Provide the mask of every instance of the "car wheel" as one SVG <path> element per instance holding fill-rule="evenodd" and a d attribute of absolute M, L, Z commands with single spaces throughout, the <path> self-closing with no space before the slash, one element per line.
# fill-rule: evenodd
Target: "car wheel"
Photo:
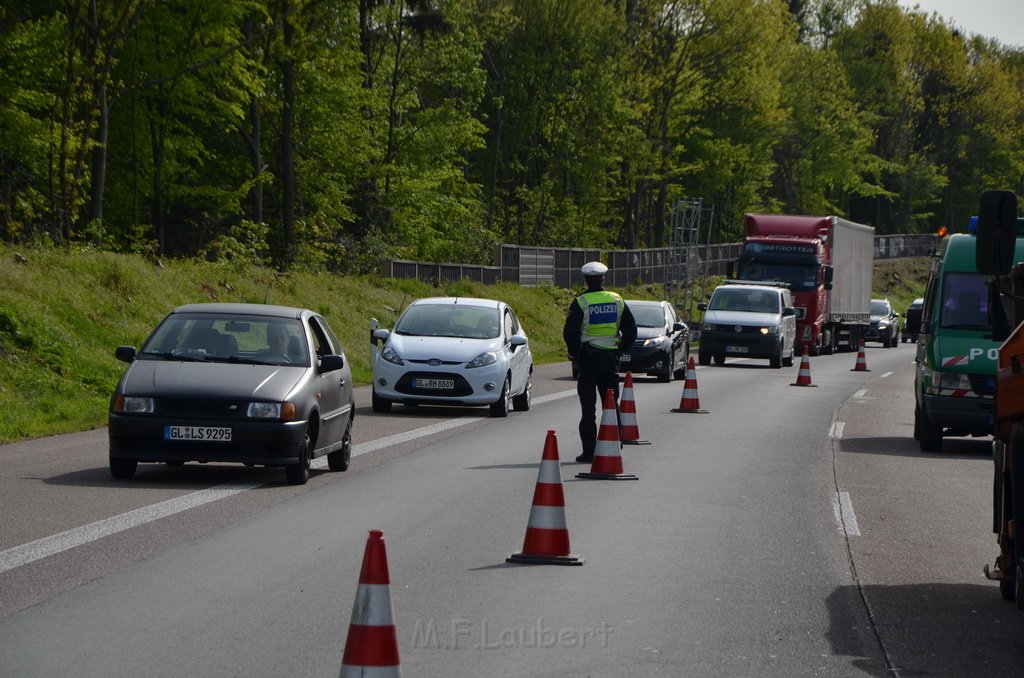
<path fill-rule="evenodd" d="M 724 364 L 725 362 L 725 356 L 723 355 L 715 355 L 714 358 L 714 363 L 719 366 Z"/>
<path fill-rule="evenodd" d="M 780 344 L 779 350 L 777 355 L 769 359 L 770 367 L 776 369 L 781 368 L 782 364 L 782 356 L 784 347 Z"/>
<path fill-rule="evenodd" d="M 373 389 L 372 396 L 372 408 L 374 412 L 383 413 L 387 413 L 391 411 L 392 406 L 392 402 L 382 398 Z"/>
<path fill-rule="evenodd" d="M 782 365 L 786 367 L 790 367 L 794 365 L 795 346 L 791 346 L 790 351 L 788 356 L 782 359 Z"/>
<path fill-rule="evenodd" d="M 298 463 L 285 465 L 286 479 L 289 484 L 296 485 L 302 485 L 306 483 L 309 477 L 311 458 L 311 450 L 312 444 L 309 427 L 307 427 L 303 442 L 300 449 Z"/>
<path fill-rule="evenodd" d="M 492 417 L 507 417 L 509 412 L 511 403 L 510 390 L 510 379 L 506 376 L 499 399 L 490 405 L 490 413 Z"/>
<path fill-rule="evenodd" d="M 342 438 L 342 446 L 337 451 L 327 453 L 328 468 L 332 471 L 346 471 L 349 467 L 351 458 L 352 442 L 351 432 L 353 421 L 351 415 Z"/>
<path fill-rule="evenodd" d="M 933 425 L 928 418 L 926 413 L 918 406 L 915 410 L 915 429 L 918 435 L 920 450 L 927 452 L 941 452 L 943 443 L 941 427 Z"/>
<path fill-rule="evenodd" d="M 686 378 L 686 372 L 688 368 L 689 360 L 690 356 L 689 349 L 688 345 L 683 356 L 682 366 L 680 369 L 676 369 L 673 373 L 674 378 L 678 380 L 682 380 Z"/>
<path fill-rule="evenodd" d="M 887 334 L 882 338 L 882 343 L 884 348 L 889 348 L 894 346 L 892 340 L 891 335 Z"/>
<path fill-rule="evenodd" d="M 532 397 L 532 373 L 528 375 L 528 376 L 524 391 L 520 394 L 514 397 L 512 402 L 513 406 L 516 411 L 527 411 L 530 409 Z"/>
<path fill-rule="evenodd" d="M 116 479 L 132 479 L 137 469 L 138 462 L 133 460 L 110 457 L 109 461 L 109 465 L 111 476 Z"/>
<path fill-rule="evenodd" d="M 710 353 L 700 350 L 699 349 L 698 356 L 698 364 L 702 366 L 706 366 L 710 365 L 711 361 L 711 357 Z"/>
<path fill-rule="evenodd" d="M 891 345 L 893 348 L 898 347 L 899 343 L 899 335 L 895 335 L 892 340 Z"/>
<path fill-rule="evenodd" d="M 669 355 L 664 371 L 657 374 L 657 381 L 663 383 L 671 382 L 673 374 L 673 370 L 675 361 L 675 355 L 673 350 Z"/>

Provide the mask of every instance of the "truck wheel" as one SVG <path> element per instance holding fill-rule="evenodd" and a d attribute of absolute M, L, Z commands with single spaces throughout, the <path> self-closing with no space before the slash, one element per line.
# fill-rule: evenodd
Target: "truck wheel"
<path fill-rule="evenodd" d="M 698 364 L 702 366 L 706 366 L 710 365 L 711 361 L 711 357 L 710 353 L 699 349 L 698 356 Z"/>
<path fill-rule="evenodd" d="M 933 425 L 928 418 L 926 413 L 918 406 L 915 410 L 915 429 L 918 434 L 919 445 L 921 450 L 927 452 L 941 452 L 943 443 L 941 427 Z"/>

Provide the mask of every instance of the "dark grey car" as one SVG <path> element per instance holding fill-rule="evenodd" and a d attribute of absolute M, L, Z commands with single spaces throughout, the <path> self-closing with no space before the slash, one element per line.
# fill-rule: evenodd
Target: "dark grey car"
<path fill-rule="evenodd" d="M 312 458 L 326 455 L 330 470 L 347 471 L 351 454 L 354 409 L 351 374 L 340 341 L 321 315 L 306 309 L 267 305 L 208 303 L 177 307 L 161 322 L 138 351 L 132 346 L 117 347 L 116 358 L 129 363 L 111 399 L 109 413 L 109 463 L 112 476 L 121 479 L 133 478 L 139 462 L 178 464 L 190 461 L 243 463 L 251 465 L 284 466 L 289 484 L 304 484 L 308 478 Z"/>
<path fill-rule="evenodd" d="M 632 346 L 625 349 L 620 356 L 619 373 L 631 372 L 635 374 L 645 373 L 663 382 L 685 378 L 689 354 L 689 330 L 686 324 L 679 320 L 671 303 L 663 301 L 625 300 L 625 303 L 632 313 L 637 326 L 637 337 Z"/>

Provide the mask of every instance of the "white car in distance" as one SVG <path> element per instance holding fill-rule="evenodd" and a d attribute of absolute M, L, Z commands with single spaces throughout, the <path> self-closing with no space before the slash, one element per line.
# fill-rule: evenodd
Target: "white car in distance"
<path fill-rule="evenodd" d="M 533 363 L 528 338 L 513 309 L 502 301 L 465 297 L 431 297 L 416 300 L 405 309 L 392 329 L 373 330 L 373 337 L 384 344 L 374 356 L 372 404 L 374 412 L 390 412 L 393 403 L 414 405 L 489 406 L 492 417 L 506 417 L 511 409 L 522 411 L 530 409 Z"/>

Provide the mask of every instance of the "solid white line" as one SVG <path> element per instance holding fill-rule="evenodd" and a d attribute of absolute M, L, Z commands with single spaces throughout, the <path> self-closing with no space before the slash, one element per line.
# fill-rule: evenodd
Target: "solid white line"
<path fill-rule="evenodd" d="M 883 374 L 882 374 L 880 378 L 885 378 L 892 375 L 895 372 L 890 371 Z"/>
<path fill-rule="evenodd" d="M 839 421 L 833 423 L 829 432 L 829 437 L 833 439 L 841 439 L 843 435 L 844 422 L 837 422 Z"/>
<path fill-rule="evenodd" d="M 4 572 L 123 531 L 249 490 L 261 487 L 264 483 L 241 482 L 233 481 L 144 507 L 0 551 L 0 573 Z M 476 422 L 486 416 L 466 416 L 353 446 L 352 457 L 363 455 L 377 450 Z M 531 404 L 539 405 L 577 394 L 575 390 L 568 390 L 533 399 Z M 326 457 L 320 457 L 311 463 L 312 468 L 321 469 L 327 467 Z"/>
<path fill-rule="evenodd" d="M 833 496 L 833 509 L 836 520 L 847 536 L 861 536 L 850 497 L 848 492 L 838 492 L 837 496 Z"/>

